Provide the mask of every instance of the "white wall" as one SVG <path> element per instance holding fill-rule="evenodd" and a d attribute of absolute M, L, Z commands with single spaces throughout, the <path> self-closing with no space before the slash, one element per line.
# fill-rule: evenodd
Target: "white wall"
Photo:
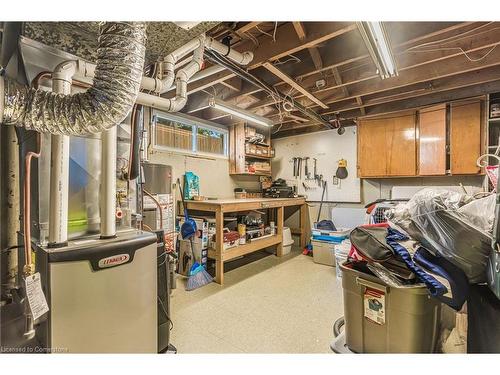
<path fill-rule="evenodd" d="M 154 151 L 149 157 L 149 162 L 170 165 L 173 167 L 173 183 L 177 178 L 181 179 L 185 172 L 190 171 L 194 173 L 200 177 L 200 194 L 206 197 L 227 198 L 234 197 L 234 188 L 239 187 L 251 190 L 257 190 L 261 187 L 258 181 L 258 177 L 252 176 L 238 176 L 234 177 L 229 175 L 229 160 L 220 158 L 205 158 L 169 152 L 160 152 Z"/>

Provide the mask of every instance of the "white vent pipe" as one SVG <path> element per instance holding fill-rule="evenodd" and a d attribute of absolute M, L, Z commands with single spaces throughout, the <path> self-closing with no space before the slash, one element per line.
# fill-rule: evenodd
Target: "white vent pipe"
<path fill-rule="evenodd" d="M 50 177 L 49 204 L 49 230 L 48 247 L 60 247 L 67 245 L 68 234 L 67 230 L 68 224 L 69 161 L 69 136 L 65 135 L 51 135 Z M 71 94 L 71 86 L 72 78 L 77 68 L 77 63 L 74 61 L 68 61 L 60 64 L 56 67 L 52 75 L 52 91 L 57 94 L 67 95 Z"/>
<path fill-rule="evenodd" d="M 146 36 L 146 24 L 139 22 L 107 22 L 100 25 L 94 85 L 85 92 L 71 95 L 63 95 L 23 86 L 1 76 L 2 84 L 0 88 L 3 99 L 3 107 L 0 112 L 0 120 L 7 125 L 14 125 L 41 132 L 63 135 L 82 135 L 92 133 L 97 133 L 110 128 L 123 121 L 135 102 L 140 87 L 144 64 Z M 85 70 L 79 63 L 78 70 Z"/>
<path fill-rule="evenodd" d="M 176 80 L 174 71 L 178 61 L 192 52 L 201 48 L 207 48 L 215 51 L 225 56 L 235 62 L 241 65 L 246 65 L 252 61 L 253 57 L 253 53 L 249 51 L 241 53 L 221 43 L 210 37 L 207 37 L 203 34 L 198 37 L 190 41 L 165 57 L 162 61 L 165 76 L 161 79 L 143 76 L 141 80 L 141 89 L 159 94 L 165 93 L 171 89 Z M 217 73 L 223 71 L 224 67 L 216 65 L 201 71 L 201 67 L 188 80 L 190 83 Z M 95 65 L 87 62 L 81 61 L 82 68 L 77 74 L 83 73 L 83 77 L 90 78 L 94 77 Z M 138 95 L 144 100 L 137 103 L 147 105 L 148 99 L 144 99 L 144 95 Z M 156 99 L 152 98 L 148 100 L 156 101 Z M 191 64 L 192 60 L 188 63 Z"/>
<path fill-rule="evenodd" d="M 100 210 L 101 226 L 100 224 L 101 239 L 112 238 L 116 236 L 116 170 L 117 148 L 117 128 L 116 126 L 102 132 L 101 137 L 102 142 L 101 157 L 101 174 L 100 197 Z"/>

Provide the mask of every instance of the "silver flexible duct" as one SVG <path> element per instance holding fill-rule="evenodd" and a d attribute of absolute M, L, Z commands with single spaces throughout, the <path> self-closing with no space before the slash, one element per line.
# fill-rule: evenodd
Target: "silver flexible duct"
<path fill-rule="evenodd" d="M 41 132 L 63 135 L 81 135 L 100 132 L 108 129 L 122 122 L 128 114 L 136 100 L 142 78 L 145 54 L 146 32 L 146 23 L 138 22 L 107 22 L 100 25 L 100 32 L 98 41 L 97 62 L 94 81 L 94 85 L 85 92 L 71 95 L 63 95 L 35 89 L 20 85 L 8 79 L 4 80 L 4 100 L 3 111 L 0 116 L 4 124 L 20 126 Z"/>

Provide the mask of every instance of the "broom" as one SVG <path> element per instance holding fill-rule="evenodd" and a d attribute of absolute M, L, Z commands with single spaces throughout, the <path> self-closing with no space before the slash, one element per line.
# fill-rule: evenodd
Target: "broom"
<path fill-rule="evenodd" d="M 184 199 L 184 195 L 180 183 L 179 178 L 177 181 L 181 195 L 182 203 L 183 203 L 185 220 L 181 227 L 181 235 L 183 239 L 189 238 L 190 243 L 191 247 L 191 256 L 194 263 L 191 267 L 189 274 L 188 281 L 186 286 L 186 290 L 189 291 L 193 290 L 208 284 L 213 281 L 213 277 L 206 271 L 202 265 L 197 262 L 194 252 L 194 248 L 192 240 L 197 230 L 196 226 L 196 222 L 188 216 L 187 210 Z"/>

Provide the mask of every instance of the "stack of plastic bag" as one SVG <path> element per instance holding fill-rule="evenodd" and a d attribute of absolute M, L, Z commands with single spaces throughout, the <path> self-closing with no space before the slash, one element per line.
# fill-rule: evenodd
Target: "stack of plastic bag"
<path fill-rule="evenodd" d="M 435 255 L 441 256 L 463 271 L 471 284 L 486 282 L 486 273 L 492 238 L 491 234 L 494 217 L 495 200 L 494 195 L 475 200 L 469 196 L 445 189 L 426 188 L 422 190 L 412 197 L 407 203 L 399 205 L 387 213 L 389 221 L 402 229 L 413 239 L 419 242 L 428 250 Z"/>

